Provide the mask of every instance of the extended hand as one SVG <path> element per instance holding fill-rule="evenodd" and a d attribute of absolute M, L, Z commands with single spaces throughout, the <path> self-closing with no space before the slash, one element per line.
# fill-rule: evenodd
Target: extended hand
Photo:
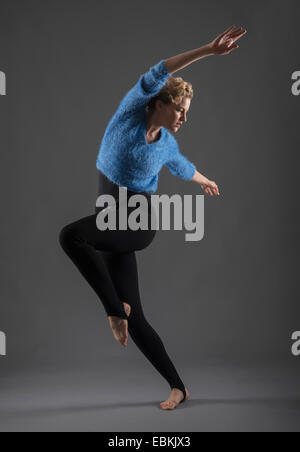
<path fill-rule="evenodd" d="M 213 192 L 215 195 L 219 195 L 220 194 L 219 191 L 217 184 L 213 181 L 207 180 L 208 181 L 204 184 L 201 184 L 201 188 L 205 191 L 206 194 L 210 194 L 210 196 L 213 196 Z"/>
<path fill-rule="evenodd" d="M 213 54 L 225 55 L 229 53 L 235 49 L 239 47 L 239 45 L 233 43 L 242 37 L 248 31 L 242 27 L 235 29 L 233 28 L 236 26 L 232 26 L 221 34 L 209 44 L 209 46 Z"/>

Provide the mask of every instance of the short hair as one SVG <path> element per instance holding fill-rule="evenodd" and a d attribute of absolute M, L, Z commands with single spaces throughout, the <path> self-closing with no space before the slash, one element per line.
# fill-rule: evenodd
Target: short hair
<path fill-rule="evenodd" d="M 147 109 L 151 111 L 155 110 L 155 104 L 157 100 L 161 100 L 164 104 L 169 104 L 172 102 L 179 105 L 185 97 L 192 99 L 194 94 L 193 91 L 192 84 L 183 80 L 181 77 L 172 77 L 172 76 L 168 78 L 166 83 L 159 93 L 155 96 L 151 98 L 147 105 Z"/>

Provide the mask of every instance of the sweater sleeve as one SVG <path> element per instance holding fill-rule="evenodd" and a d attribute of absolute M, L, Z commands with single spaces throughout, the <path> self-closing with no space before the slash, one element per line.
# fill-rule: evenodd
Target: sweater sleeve
<path fill-rule="evenodd" d="M 165 164 L 171 173 L 172 174 L 181 178 L 185 180 L 191 180 L 196 172 L 196 166 L 191 162 L 183 155 L 179 151 L 177 143 L 176 143 L 172 150 L 168 160 Z"/>
<path fill-rule="evenodd" d="M 121 114 L 124 114 L 132 112 L 146 106 L 150 99 L 159 93 L 165 84 L 167 80 L 171 75 L 167 70 L 165 65 L 164 60 L 161 60 L 153 66 L 145 73 L 140 76 L 137 83 L 129 90 L 120 103 L 117 111 Z"/>

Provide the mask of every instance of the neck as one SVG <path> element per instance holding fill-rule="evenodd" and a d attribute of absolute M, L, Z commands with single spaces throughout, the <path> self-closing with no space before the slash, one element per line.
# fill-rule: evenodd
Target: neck
<path fill-rule="evenodd" d="M 152 137 L 150 136 L 155 136 L 159 133 L 162 126 L 159 123 L 155 114 L 151 112 L 147 112 L 146 119 L 146 132 L 147 136 Z"/>

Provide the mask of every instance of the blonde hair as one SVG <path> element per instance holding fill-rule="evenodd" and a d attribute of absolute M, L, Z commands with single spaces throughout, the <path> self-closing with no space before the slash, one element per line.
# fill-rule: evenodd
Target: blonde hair
<path fill-rule="evenodd" d="M 160 100 L 166 104 L 170 104 L 172 102 L 179 105 L 185 97 L 192 99 L 194 94 L 193 89 L 191 83 L 185 81 L 180 77 L 169 77 L 165 85 L 157 95 L 151 98 L 147 105 L 147 109 L 153 111 L 155 108 L 155 104 L 156 100 Z"/>

